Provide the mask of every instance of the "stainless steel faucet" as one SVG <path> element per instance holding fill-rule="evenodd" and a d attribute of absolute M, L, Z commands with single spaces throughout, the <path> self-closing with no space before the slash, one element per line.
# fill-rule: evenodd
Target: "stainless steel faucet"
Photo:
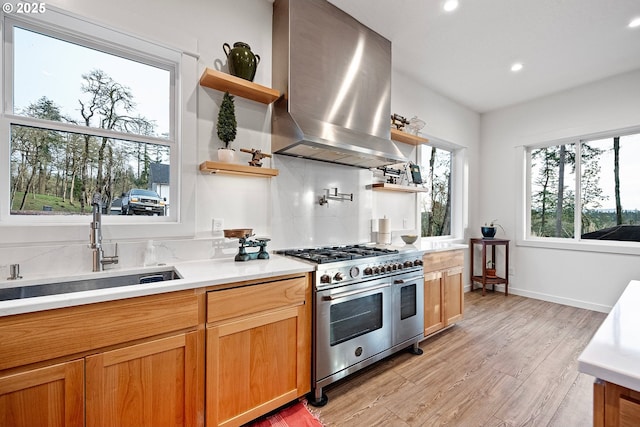
<path fill-rule="evenodd" d="M 93 271 L 95 272 L 104 270 L 104 264 L 118 264 L 118 247 L 116 242 L 115 249 L 115 254 L 112 256 L 104 256 L 102 245 L 101 220 L 101 213 L 102 207 L 101 194 L 97 192 L 93 195 L 92 202 L 92 221 L 90 225 L 90 247 L 93 251 Z"/>

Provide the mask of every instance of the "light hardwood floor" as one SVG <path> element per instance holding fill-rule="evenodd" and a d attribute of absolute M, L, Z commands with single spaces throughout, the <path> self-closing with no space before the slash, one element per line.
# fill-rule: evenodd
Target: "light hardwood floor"
<path fill-rule="evenodd" d="M 324 389 L 330 400 L 324 408 L 312 408 L 326 426 L 351 427 L 484 426 L 488 427 L 533 426 L 587 427 L 592 425 L 592 377 L 577 372 L 577 357 L 605 318 L 605 314 L 512 295 L 488 292 L 485 298 L 476 291 L 465 294 L 465 317 L 463 321 L 446 331 L 421 343 L 424 355 L 416 356 L 401 352 Z"/>

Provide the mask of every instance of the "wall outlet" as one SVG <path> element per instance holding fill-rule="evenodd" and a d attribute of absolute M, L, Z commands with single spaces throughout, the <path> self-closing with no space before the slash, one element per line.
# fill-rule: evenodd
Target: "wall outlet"
<path fill-rule="evenodd" d="M 217 232 L 222 232 L 224 228 L 224 219 L 220 218 L 214 218 L 212 221 L 212 231 Z"/>

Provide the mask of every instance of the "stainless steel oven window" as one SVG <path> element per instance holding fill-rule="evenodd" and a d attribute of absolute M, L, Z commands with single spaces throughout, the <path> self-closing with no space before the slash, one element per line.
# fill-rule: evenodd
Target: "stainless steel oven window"
<path fill-rule="evenodd" d="M 376 330 L 383 327 L 383 293 L 377 293 L 375 294 L 350 300 L 341 303 L 335 304 L 330 307 L 330 345 L 334 346 L 341 343 Z"/>
<path fill-rule="evenodd" d="M 415 283 L 411 285 L 401 287 L 400 299 L 401 301 L 400 314 L 400 319 L 403 320 L 411 317 L 416 315 L 417 311 L 417 287 Z"/>

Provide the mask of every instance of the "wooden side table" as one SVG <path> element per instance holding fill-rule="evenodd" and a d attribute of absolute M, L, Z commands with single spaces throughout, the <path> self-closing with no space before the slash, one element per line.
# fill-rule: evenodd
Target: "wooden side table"
<path fill-rule="evenodd" d="M 482 297 L 485 293 L 486 285 L 492 285 L 492 290 L 495 291 L 495 284 L 505 284 L 505 296 L 508 296 L 509 255 L 509 244 L 510 240 L 504 239 L 470 238 L 470 265 L 471 291 L 474 291 L 474 283 L 482 284 Z M 497 268 L 496 251 L 496 246 L 501 245 L 505 247 L 505 255 L 504 259 L 505 267 L 505 272 L 504 277 L 495 276 L 491 277 L 487 275 L 487 246 L 491 246 L 491 259 Z M 482 254 L 481 258 L 482 264 L 482 275 L 474 275 L 474 249 L 475 245 L 481 245 Z"/>

